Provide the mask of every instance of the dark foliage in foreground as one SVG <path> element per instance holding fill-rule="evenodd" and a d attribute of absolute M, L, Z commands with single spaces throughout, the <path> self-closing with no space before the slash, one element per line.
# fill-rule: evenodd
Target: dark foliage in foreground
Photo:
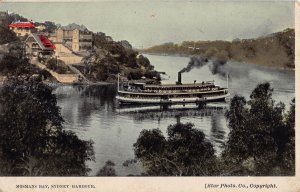
<path fill-rule="evenodd" d="M 206 176 L 213 175 L 295 175 L 295 99 L 292 100 L 290 110 L 284 114 L 285 107 L 283 103 L 276 104 L 272 98 L 272 90 L 269 83 L 265 83 L 257 86 L 253 91 L 248 102 L 244 97 L 234 96 L 231 101 L 229 110 L 225 114 L 228 121 L 230 131 L 224 151 L 220 157 L 216 157 L 215 152 L 211 143 L 205 140 L 205 136 L 203 132 L 195 128 L 191 123 L 170 125 L 167 132 L 168 138 L 164 137 L 159 129 L 147 130 L 142 131 L 134 146 L 135 156 L 143 165 L 146 171 L 145 175 L 162 176 L 189 176 L 202 175 Z"/>
<path fill-rule="evenodd" d="M 23 45 L 19 42 L 14 42 L 16 43 L 11 43 L 7 46 L 8 52 L 3 54 L 2 57 L 0 54 L 0 75 L 2 75 L 10 77 L 17 77 L 28 78 L 34 74 L 35 74 L 39 73 L 39 69 L 32 65 L 26 57 L 25 59 L 25 53 Z"/>
<path fill-rule="evenodd" d="M 28 62 L 19 63 L 18 69 L 23 70 L 16 70 L 5 83 L 0 92 L 0 174 L 3 175 L 37 176 L 86 175 L 90 169 L 86 166 L 85 162 L 89 160 L 93 160 L 94 156 L 92 141 L 85 141 L 80 139 L 71 131 L 64 130 L 62 126 L 63 120 L 61 116 L 59 107 L 57 105 L 56 97 L 52 92 L 51 88 L 42 83 L 38 78 L 33 78 L 31 70 L 26 70 L 29 66 Z"/>
<path fill-rule="evenodd" d="M 115 164 L 111 161 L 110 160 L 106 161 L 105 165 L 97 172 L 96 176 L 116 176 L 116 172 L 114 168 Z"/>
<path fill-rule="evenodd" d="M 238 175 L 241 170 L 250 175 L 290 175 L 294 174 L 295 154 L 294 148 L 295 142 L 294 137 L 295 123 L 295 100 L 293 100 L 290 111 L 286 114 L 284 114 L 284 104 L 282 103 L 275 104 L 274 100 L 272 100 L 272 90 L 269 83 L 265 83 L 257 86 L 252 93 L 248 102 L 242 97 L 236 96 L 232 99 L 229 111 L 227 111 L 226 116 L 229 122 L 229 126 L 230 130 L 229 139 L 226 145 L 225 151 L 223 153 L 223 158 L 227 165 L 232 168 L 234 167 Z"/>
<path fill-rule="evenodd" d="M 19 76 L 24 76 L 25 78 L 24 74 L 29 74 L 38 73 L 38 69 L 31 65 L 27 59 L 24 59 L 13 56 L 9 54 L 10 55 L 5 55 L 3 59 L 0 62 L 0 73 L 1 75 L 12 76 L 12 75 Z"/>
<path fill-rule="evenodd" d="M 205 136 L 203 132 L 195 128 L 190 123 L 184 124 L 179 123 L 168 127 L 168 138 L 166 138 L 162 135 L 161 131 L 157 129 L 149 130 L 143 130 L 134 146 L 135 155 L 143 164 L 146 170 L 146 175 L 181 176 L 192 176 L 211 175 L 215 175 L 216 158 L 214 149 L 211 143 L 205 139 Z"/>

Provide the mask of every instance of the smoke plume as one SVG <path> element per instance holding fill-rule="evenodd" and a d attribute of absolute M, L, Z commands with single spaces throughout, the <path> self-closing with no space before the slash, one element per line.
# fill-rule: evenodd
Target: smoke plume
<path fill-rule="evenodd" d="M 208 58 L 204 57 L 191 57 L 187 67 L 183 68 L 180 72 L 184 73 L 185 72 L 189 72 L 193 69 L 196 68 L 200 68 L 206 65 L 208 65 L 210 70 L 213 75 L 217 74 L 225 77 L 228 72 L 225 67 L 226 63 L 227 65 L 228 58 L 222 55 L 218 55 L 212 59 L 211 58 L 211 63 Z"/>
<path fill-rule="evenodd" d="M 213 61 L 211 65 L 209 65 L 209 70 L 210 68 L 211 73 L 215 75 L 216 74 L 220 75 L 224 77 L 228 72 L 226 68 L 225 67 L 225 66 L 227 62 L 227 60 L 217 60 L 217 59 Z"/>
<path fill-rule="evenodd" d="M 207 64 L 208 63 L 208 59 L 207 58 L 199 57 L 191 57 L 189 62 L 187 66 L 188 67 L 183 68 L 180 72 L 182 73 L 186 72 L 190 72 L 193 68 L 200 68 Z"/>

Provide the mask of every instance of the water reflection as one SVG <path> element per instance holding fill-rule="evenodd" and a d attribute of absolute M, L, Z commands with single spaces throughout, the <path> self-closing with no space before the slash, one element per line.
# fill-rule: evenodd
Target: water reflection
<path fill-rule="evenodd" d="M 204 119 L 202 118 L 210 119 L 210 125 L 211 129 L 208 128 L 209 132 L 205 132 L 210 141 L 214 144 L 214 145 L 218 155 L 221 151 L 226 141 L 227 137 L 228 130 L 226 125 L 226 121 L 224 117 L 224 113 L 228 108 L 229 103 L 225 102 L 217 102 L 213 103 L 209 103 L 204 107 L 200 107 L 194 104 L 176 105 L 162 106 L 164 105 L 148 106 L 141 106 L 137 105 L 133 106 L 123 105 L 118 107 L 117 110 L 121 115 L 125 115 L 133 117 L 134 121 L 141 122 L 149 120 L 157 121 L 159 123 L 167 119 L 173 119 L 173 123 L 180 123 L 186 119 L 197 118 Z"/>
<path fill-rule="evenodd" d="M 124 105 L 118 106 L 117 110 L 119 114 L 132 116 L 135 120 L 140 121 L 147 120 L 145 119 L 157 120 L 159 121 L 165 118 L 175 118 L 176 122 L 180 122 L 180 118 L 183 117 L 207 116 L 211 116 L 216 113 L 223 114 L 224 110 L 227 108 L 228 104 L 224 102 L 225 103 L 209 103 L 204 107 L 199 107 L 199 106 L 195 104 L 175 105 L 160 105 L 144 106 L 138 105 L 132 106 Z"/>
<path fill-rule="evenodd" d="M 222 149 L 226 141 L 227 135 L 225 130 L 224 129 L 224 124 L 225 123 L 221 122 L 223 114 L 224 113 L 215 113 L 211 115 L 211 138 L 209 139 L 213 140 L 216 145 L 221 149 Z"/>
<path fill-rule="evenodd" d="M 91 85 L 87 86 L 66 86 L 58 87 L 54 92 L 58 97 L 59 100 L 63 100 L 73 105 L 64 107 L 65 115 L 68 122 L 72 124 L 78 122 L 83 126 L 89 123 L 91 120 L 90 118 L 98 111 L 113 111 L 115 108 L 115 103 L 114 98 L 116 94 L 116 85 Z M 74 117 L 74 113 L 76 113 L 76 120 Z M 80 102 L 76 101 L 80 100 Z"/>

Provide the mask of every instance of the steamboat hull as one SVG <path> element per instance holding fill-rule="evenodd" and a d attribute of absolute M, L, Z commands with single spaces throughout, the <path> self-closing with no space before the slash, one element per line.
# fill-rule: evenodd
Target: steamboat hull
<path fill-rule="evenodd" d="M 228 92 L 227 94 L 215 96 L 210 96 L 201 98 L 197 97 L 193 97 L 173 98 L 168 99 L 144 98 L 132 98 L 124 96 L 119 96 L 121 95 L 116 96 L 117 101 L 121 104 L 163 104 L 161 105 L 168 104 L 176 104 L 195 103 L 203 103 L 212 102 L 225 101 L 226 98 L 230 96 L 230 95 Z"/>

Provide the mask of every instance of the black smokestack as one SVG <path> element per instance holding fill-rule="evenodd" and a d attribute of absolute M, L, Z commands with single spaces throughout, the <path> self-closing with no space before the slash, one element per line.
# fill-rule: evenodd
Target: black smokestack
<path fill-rule="evenodd" d="M 181 70 L 179 73 L 178 71 L 178 79 L 177 84 L 180 85 L 182 84 L 181 79 L 181 72 L 182 74 Z"/>

